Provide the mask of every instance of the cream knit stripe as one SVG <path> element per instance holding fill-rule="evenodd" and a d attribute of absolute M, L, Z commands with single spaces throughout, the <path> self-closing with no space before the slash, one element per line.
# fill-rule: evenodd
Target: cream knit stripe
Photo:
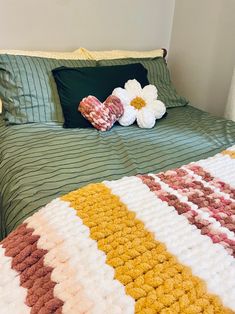
<path fill-rule="evenodd" d="M 57 283 L 54 288 L 54 296 L 58 298 L 65 303 L 62 308 L 62 313 L 67 314 L 75 314 L 79 312 L 83 313 L 84 312 L 89 310 L 92 306 L 92 302 L 87 296 L 80 284 L 74 280 L 75 273 L 75 269 L 71 267 L 69 257 L 67 253 L 64 245 L 64 241 L 55 231 L 48 223 L 40 210 L 31 217 L 26 220 L 29 228 L 33 228 L 34 230 L 33 234 L 41 236 L 39 240 L 38 239 L 37 247 L 48 251 L 44 258 L 44 265 L 54 268 L 51 275 L 51 280 Z"/>
<path fill-rule="evenodd" d="M 197 162 L 196 164 L 197 164 L 207 171 L 211 173 L 211 175 L 229 184 L 234 188 L 235 188 L 235 159 L 234 159 L 227 155 L 217 154 L 216 156 L 203 160 Z M 235 151 L 235 146 L 234 146 L 227 150 Z"/>
<path fill-rule="evenodd" d="M 195 226 L 189 224 L 187 218 L 182 215 L 178 215 L 177 211 L 171 206 L 157 198 L 155 194 L 137 177 L 127 177 L 116 181 L 104 182 L 105 185 L 111 189 L 112 193 L 120 197 L 120 200 L 132 211 L 136 213 L 136 217 L 141 220 L 145 225 L 147 230 L 151 232 L 155 235 L 156 240 L 160 241 L 166 244 L 168 250 L 177 257 L 180 262 L 185 265 L 191 267 L 193 274 L 204 280 L 207 284 L 208 292 L 219 295 L 225 306 L 235 310 L 235 261 L 224 249 L 221 245 L 213 244 L 210 238 L 203 236 Z"/>
<path fill-rule="evenodd" d="M 89 299 L 93 302 L 93 306 L 89 313 L 100 314 L 116 314 L 125 313 L 129 314 L 134 313 L 135 302 L 130 296 L 126 295 L 124 286 L 118 281 L 114 279 L 114 269 L 106 264 L 106 254 L 97 248 L 97 242 L 90 238 L 90 231 L 88 227 L 84 225 L 81 219 L 76 215 L 76 211 L 70 207 L 70 204 L 59 199 L 56 199 L 40 211 L 41 213 L 48 222 L 49 226 L 53 227 L 56 232 L 63 241 L 63 248 L 66 253 L 67 258 L 72 268 L 76 270 L 73 278 L 84 287 L 85 291 L 89 293 Z"/>
<path fill-rule="evenodd" d="M 210 224 L 210 228 L 214 228 L 212 229 L 215 230 L 220 233 L 223 233 L 227 235 L 228 239 L 233 240 L 235 240 L 235 237 L 234 232 L 231 231 L 227 228 L 222 226 L 219 221 L 212 217 L 209 213 L 202 210 L 195 204 L 189 201 L 187 196 L 186 195 L 182 195 L 176 190 L 172 188 L 167 184 L 165 182 L 161 181 L 161 179 L 155 175 L 150 174 L 155 180 L 155 181 L 159 183 L 164 191 L 168 192 L 176 196 L 180 201 L 185 203 L 189 205 L 191 209 L 198 213 L 199 217 L 204 220 L 207 220 Z M 187 170 L 183 168 L 182 166 L 183 170 Z"/>
<path fill-rule="evenodd" d="M 232 146 L 226 149 L 227 150 L 231 151 L 235 151 L 235 145 Z"/>
<path fill-rule="evenodd" d="M 16 271 L 11 268 L 12 258 L 5 256 L 5 250 L 0 244 L 0 262 L 1 260 L 0 267 L 0 314 L 30 314 L 30 308 L 25 303 L 27 295 L 27 289 L 20 286 L 20 279 L 19 275 Z"/>

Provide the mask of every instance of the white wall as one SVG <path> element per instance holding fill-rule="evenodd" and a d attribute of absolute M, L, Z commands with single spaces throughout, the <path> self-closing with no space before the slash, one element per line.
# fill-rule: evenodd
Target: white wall
<path fill-rule="evenodd" d="M 179 92 L 187 97 L 192 103 L 200 108 L 218 115 L 223 115 L 233 71 L 235 55 L 235 0 L 176 0 L 175 14 L 174 12 L 175 0 L 46 0 L 0 0 L 0 49 L 59 50 L 72 50 L 82 46 L 92 49 L 152 49 L 160 47 L 170 48 L 168 60 L 174 82 Z M 174 20 L 172 34 L 171 32 L 174 14 Z"/>
<path fill-rule="evenodd" d="M 183 94 L 195 105 L 202 109 L 218 115 L 223 115 L 227 99 L 235 61 L 235 0 L 176 0 L 174 17 L 169 58 L 169 64 L 172 74 L 173 80 L 179 92 Z"/>
<path fill-rule="evenodd" d="M 174 7 L 175 0 L 77 0 L 0 0 L 0 49 L 60 50 L 72 50 L 82 46 L 92 49 L 109 49 L 113 48 L 130 49 L 150 49 L 163 47 L 168 48 L 169 46 Z"/>

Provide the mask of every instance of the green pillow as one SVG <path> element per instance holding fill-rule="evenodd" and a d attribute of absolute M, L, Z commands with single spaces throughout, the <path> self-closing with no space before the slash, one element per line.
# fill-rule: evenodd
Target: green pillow
<path fill-rule="evenodd" d="M 140 82 L 141 85 L 144 86 L 149 84 L 147 77 L 147 70 L 139 63 L 135 64 L 114 66 L 93 67 L 73 68 L 62 67 L 52 71 L 56 82 L 65 120 L 64 127 L 69 128 L 75 128 L 77 127 L 84 128 L 92 126 L 81 114 L 78 110 L 79 102 L 85 97 L 92 95 L 98 98 L 102 103 L 109 96 L 116 87 L 124 87 L 124 84 L 130 79 L 135 79 Z"/>
<path fill-rule="evenodd" d="M 183 97 L 178 94 L 171 81 L 169 71 L 165 59 L 161 57 L 157 57 L 155 58 L 137 58 L 139 59 L 133 58 L 120 59 L 106 60 L 101 60 L 97 62 L 97 66 L 114 65 L 129 64 L 138 62 L 142 64 L 146 68 L 148 72 L 148 77 L 149 83 L 155 85 L 158 90 L 158 98 L 165 104 L 167 108 L 173 107 L 184 106 L 189 102 Z"/>
<path fill-rule="evenodd" d="M 4 117 L 8 122 L 8 124 L 18 124 L 36 122 L 58 122 L 62 123 L 64 120 L 56 86 L 51 71 L 53 69 L 60 66 L 68 66 L 77 67 L 92 66 L 96 66 L 96 61 L 78 60 L 68 60 L 26 56 L 2 54 L 0 57 L 0 98 L 2 99 L 4 111 Z"/>

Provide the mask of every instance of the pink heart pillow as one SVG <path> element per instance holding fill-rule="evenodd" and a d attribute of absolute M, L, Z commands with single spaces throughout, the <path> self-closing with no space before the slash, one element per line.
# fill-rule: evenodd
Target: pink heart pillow
<path fill-rule="evenodd" d="M 94 96 L 89 96 L 83 99 L 80 103 L 78 109 L 85 118 L 97 129 L 101 131 L 105 131 L 109 130 L 118 119 L 123 115 L 124 111 L 123 105 L 118 97 L 111 95 L 102 103 Z"/>

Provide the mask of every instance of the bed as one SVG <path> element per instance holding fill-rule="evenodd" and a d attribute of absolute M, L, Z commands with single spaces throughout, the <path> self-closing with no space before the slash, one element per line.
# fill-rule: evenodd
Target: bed
<path fill-rule="evenodd" d="M 27 217 L 56 197 L 89 183 L 104 180 L 116 179 L 125 176 L 151 172 L 155 173 L 208 157 L 234 144 L 235 134 L 235 123 L 221 118 L 217 118 L 188 105 L 189 106 L 169 109 L 167 118 L 160 120 L 153 129 L 147 131 L 134 126 L 124 128 L 116 125 L 111 131 L 105 133 L 99 132 L 94 129 L 64 129 L 60 126 L 51 126 L 47 124 L 28 124 L 4 127 L 2 120 L 0 130 L 0 163 L 1 229 L 2 239 Z"/>
<path fill-rule="evenodd" d="M 85 57 L 74 54 L 29 56 L 24 52 L 0 53 L 0 96 L 3 102 L 4 112 L 0 119 L 0 314 L 106 314 L 177 314 L 233 314 L 235 310 L 235 123 L 226 119 L 215 117 L 194 107 L 183 97 L 178 95 L 170 80 L 170 76 L 164 57 L 167 51 L 159 49 L 150 56 L 136 54 L 136 58 L 126 56 L 103 59 L 104 55 L 96 61 L 90 52 Z M 116 124 L 107 132 L 97 131 L 79 112 L 78 103 L 88 95 L 99 95 L 102 102 L 118 86 L 125 86 L 126 81 L 120 73 L 127 75 L 128 81 L 139 76 L 142 87 L 149 83 L 159 88 L 154 99 L 166 104 L 167 114 L 158 118 L 153 128 L 140 128 L 138 122 L 126 127 Z M 65 104 L 67 86 L 69 90 L 69 99 Z M 65 73 L 66 84 L 62 84 L 62 73 Z M 150 110 L 154 122 L 156 117 L 154 112 Z M 71 71 L 76 77 L 67 77 Z"/>

